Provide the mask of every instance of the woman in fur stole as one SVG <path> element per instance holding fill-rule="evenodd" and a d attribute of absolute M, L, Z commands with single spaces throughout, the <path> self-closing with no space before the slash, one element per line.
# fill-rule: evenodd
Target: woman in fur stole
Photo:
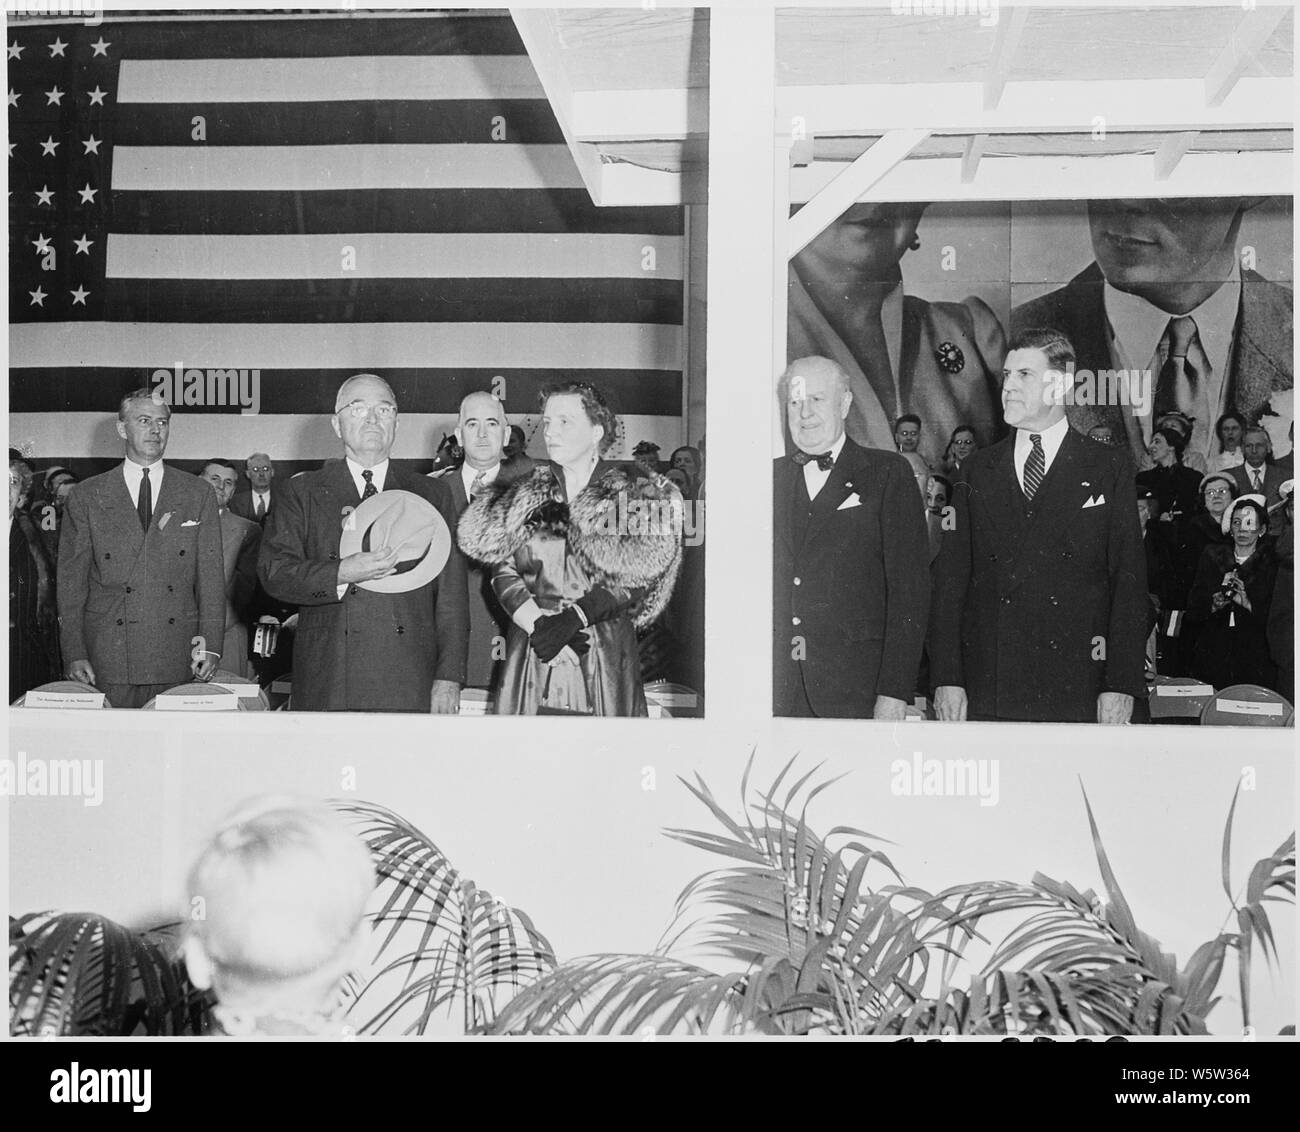
<path fill-rule="evenodd" d="M 616 420 L 600 392 L 588 383 L 568 382 L 542 391 L 543 433 L 549 459 L 529 474 L 481 494 L 462 515 L 458 528 L 458 544 L 470 558 L 490 566 L 495 595 L 512 621 L 496 705 L 497 714 L 537 714 L 541 708 L 595 715 L 644 716 L 648 713 L 641 681 L 636 631 L 658 618 L 671 595 L 681 560 L 682 501 L 679 491 L 664 478 L 601 460 L 616 436 Z"/>

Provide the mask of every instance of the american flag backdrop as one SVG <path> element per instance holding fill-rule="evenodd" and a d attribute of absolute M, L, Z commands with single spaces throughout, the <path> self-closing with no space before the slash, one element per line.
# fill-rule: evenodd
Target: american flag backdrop
<path fill-rule="evenodd" d="M 497 388 L 513 421 L 535 412 L 537 392 L 545 382 L 574 375 L 600 384 L 624 422 L 618 457 L 646 438 L 669 452 L 684 436 L 683 209 L 596 208 L 588 197 L 515 28 L 507 14 L 407 14 L 400 16 L 113 18 L 93 28 L 74 21 L 7 24 L 10 223 L 10 442 L 43 465 L 56 462 L 90 474 L 121 458 L 112 416 L 120 396 L 168 369 L 204 401 L 221 389 L 246 391 L 244 403 L 177 404 L 167 457 L 183 466 L 265 450 L 286 474 L 339 453 L 327 418 L 341 379 L 360 370 L 380 373 L 393 384 L 403 415 L 394 456 L 427 461 L 467 391 Z M 225 374 L 196 384 L 193 372 L 241 370 L 241 386 Z"/>

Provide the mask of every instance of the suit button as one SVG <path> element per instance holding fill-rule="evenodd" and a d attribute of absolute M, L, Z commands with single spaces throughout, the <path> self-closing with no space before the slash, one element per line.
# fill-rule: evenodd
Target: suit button
<path fill-rule="evenodd" d="M 174 618 L 169 618 L 168 624 L 175 624 L 175 618 L 173 617 Z"/>
<path fill-rule="evenodd" d="M 997 562 L 998 558 L 996 554 L 990 554 L 988 557 L 991 562 Z"/>
<path fill-rule="evenodd" d="M 332 561 L 338 559 L 338 553 L 331 551 L 328 558 Z"/>
<path fill-rule="evenodd" d="M 1058 606 L 1059 604 L 1058 600 L 1054 595 L 1049 598 L 1049 603 L 1053 606 Z"/>
<path fill-rule="evenodd" d="M 1010 596 L 1003 596 L 1000 600 L 1002 605 L 1010 605 L 1012 600 Z"/>
<path fill-rule="evenodd" d="M 116 621 L 116 625 L 121 627 L 124 623 L 122 619 L 117 619 Z"/>
<path fill-rule="evenodd" d="M 169 593 L 174 592 L 174 587 L 171 585 L 167 585 L 167 589 Z"/>
<path fill-rule="evenodd" d="M 126 586 L 124 591 L 128 594 L 132 593 L 132 587 L 130 586 Z"/>
<path fill-rule="evenodd" d="M 798 576 L 793 579 L 793 585 L 797 586 L 801 585 L 801 580 Z"/>
<path fill-rule="evenodd" d="M 792 618 L 792 625 L 797 626 L 801 625 L 801 619 L 797 616 Z"/>
<path fill-rule="evenodd" d="M 186 553 L 184 549 L 180 549 L 182 550 L 179 550 L 179 556 L 183 557 Z"/>
<path fill-rule="evenodd" d="M 1069 549 L 1062 552 L 1062 558 L 1066 559 L 1070 559 L 1072 557 L 1072 553 Z"/>
<path fill-rule="evenodd" d="M 111 558 L 111 553 L 106 552 L 104 555 L 104 559 L 106 560 L 110 560 Z"/>
<path fill-rule="evenodd" d="M 356 585 L 352 585 L 349 592 L 353 595 L 357 594 L 360 591 Z"/>
<path fill-rule="evenodd" d="M 400 625 L 396 627 L 396 633 L 401 636 L 404 632 L 404 627 Z"/>

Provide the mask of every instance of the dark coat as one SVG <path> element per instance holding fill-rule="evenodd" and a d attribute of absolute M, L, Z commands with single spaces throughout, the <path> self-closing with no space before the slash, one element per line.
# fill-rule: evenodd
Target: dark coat
<path fill-rule="evenodd" d="M 1250 420 L 1255 420 L 1274 392 L 1293 388 L 1292 291 L 1248 270 L 1242 272 L 1241 299 L 1228 375 L 1227 404 Z M 1014 308 L 1011 315 L 1011 334 L 1028 327 L 1054 327 L 1068 336 L 1075 350 L 1078 370 L 1096 372 L 1113 369 L 1104 303 L 1104 276 L 1095 261 L 1064 287 Z M 1066 409 L 1072 428 L 1086 435 L 1093 426 L 1109 424 L 1116 439 L 1126 437 L 1129 407 L 1071 405 Z M 1130 454 L 1140 459 L 1141 453 L 1131 449 Z"/>
<path fill-rule="evenodd" d="M 1280 499 L 1279 489 L 1284 482 L 1291 477 L 1290 473 L 1274 464 L 1265 464 L 1263 468 L 1263 491 L 1257 492 L 1265 497 L 1265 508 L 1272 508 Z M 1229 473 L 1236 483 L 1238 495 L 1257 493 L 1251 482 L 1250 470 L 1244 463 L 1232 468 Z"/>
<path fill-rule="evenodd" d="M 1240 566 L 1236 564 L 1233 544 L 1209 545 L 1203 552 L 1189 599 L 1187 618 L 1196 628 L 1192 670 L 1194 675 L 1219 689 L 1238 683 L 1248 683 L 1273 688 L 1276 682 L 1276 667 L 1270 653 L 1267 632 L 1271 604 L 1278 572 L 1277 557 L 1271 546 L 1261 539 L 1254 554 Z M 1249 611 L 1234 602 L 1215 613 L 1212 602 L 1213 594 L 1220 588 L 1224 575 L 1235 569 L 1243 584 L 1252 607 Z"/>
<path fill-rule="evenodd" d="M 432 682 L 446 679 L 462 686 L 465 680 L 468 617 L 466 564 L 454 544 L 445 567 L 434 581 L 409 593 L 379 593 L 353 584 L 338 596 L 339 543 L 345 510 L 360 506 L 360 496 L 343 458 L 327 461 L 321 469 L 292 478 L 277 496 L 277 505 L 264 528 L 258 567 L 260 580 L 271 597 L 300 606 L 294 644 L 293 709 L 430 712 Z M 457 517 L 446 486 L 389 463 L 384 490 L 404 490 L 422 496 L 437 507 L 453 533 Z"/>
<path fill-rule="evenodd" d="M 205 648 L 217 653 L 223 646 L 226 602 L 221 531 L 216 497 L 208 483 L 168 465 L 156 498 L 149 531 L 143 532 L 120 465 L 73 488 L 66 501 L 60 538 L 57 591 L 64 663 L 89 659 L 100 685 L 148 685 L 181 683 L 189 679 L 194 637 L 203 636 Z"/>
<path fill-rule="evenodd" d="M 1145 697 L 1143 667 L 1149 602 L 1131 466 L 1123 452 L 1068 431 L 1032 504 L 1026 502 L 1014 467 L 1014 435 L 968 458 L 965 480 L 954 486 L 954 529 L 946 532 L 935 566 L 929 644 L 932 684 L 965 686 L 971 715 L 1004 719 L 1067 722 L 1095 722 L 1097 697 L 1106 690 Z M 1105 501 L 1085 507 L 1089 498 Z"/>
<path fill-rule="evenodd" d="M 815 713 L 827 717 L 871 718 L 877 694 L 912 702 L 926 626 L 930 544 L 910 465 L 896 453 L 863 448 L 848 438 L 823 488 L 808 508 L 802 468 L 790 457 L 778 458 L 774 466 L 774 715 L 792 715 L 802 686 Z"/>
<path fill-rule="evenodd" d="M 232 513 L 240 517 L 253 522 L 258 522 L 255 516 L 252 489 L 235 493 L 231 498 L 228 508 Z M 268 506 L 260 525 L 264 526 L 274 510 L 281 489 L 273 486 L 269 492 Z"/>
<path fill-rule="evenodd" d="M 1166 467 L 1157 466 L 1138 473 L 1135 478 L 1137 487 L 1151 490 L 1156 496 L 1156 508 L 1152 520 L 1158 522 L 1162 514 L 1173 511 L 1176 516 L 1191 516 L 1197 513 L 1201 506 L 1200 490 L 1201 474 L 1175 461 L 1173 465 Z"/>
<path fill-rule="evenodd" d="M 12 702 L 29 690 L 59 678 L 62 670 L 59 656 L 57 614 L 55 599 L 55 569 L 36 525 L 28 514 L 18 509 L 13 515 L 10 528 L 10 567 L 9 571 L 10 611 L 9 701 Z"/>
<path fill-rule="evenodd" d="M 490 571 L 470 560 L 467 564 L 469 603 L 469 634 L 467 660 L 467 686 L 488 689 L 494 687 L 500 664 L 504 657 L 504 644 L 511 621 L 501 608 L 492 588 Z M 470 504 L 458 466 L 431 477 L 447 487 L 458 519 Z M 509 483 L 508 465 L 501 464 L 496 482 Z"/>

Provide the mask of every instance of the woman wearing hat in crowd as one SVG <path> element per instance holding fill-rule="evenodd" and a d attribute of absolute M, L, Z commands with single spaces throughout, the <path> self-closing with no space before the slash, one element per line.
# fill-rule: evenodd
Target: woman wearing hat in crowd
<path fill-rule="evenodd" d="M 641 680 L 636 631 L 658 618 L 673 591 L 681 557 L 681 494 L 665 477 L 611 464 L 601 457 L 614 444 L 617 421 L 598 388 L 584 382 L 566 382 L 543 391 L 543 437 L 550 459 L 533 473 L 480 495 L 461 516 L 457 539 L 466 556 L 491 566 L 493 590 L 512 621 L 496 703 L 497 714 L 536 714 L 544 710 L 593 715 L 644 716 L 648 713 Z"/>
<path fill-rule="evenodd" d="M 1277 572 L 1277 556 L 1264 538 L 1270 524 L 1262 495 L 1246 494 L 1230 503 L 1221 516 L 1221 528 L 1231 541 L 1226 545 L 1210 545 L 1203 552 L 1189 598 L 1187 620 L 1198 627 L 1192 659 L 1192 674 L 1219 689 L 1240 682 L 1275 688 L 1277 669 L 1270 655 L 1266 631 Z"/>
<path fill-rule="evenodd" d="M 1154 431 L 1148 449 L 1154 467 L 1138 473 L 1136 477 L 1137 487 L 1153 490 L 1156 501 L 1156 518 L 1162 522 L 1173 522 L 1183 515 L 1192 515 L 1197 511 L 1200 474 L 1183 464 L 1182 460 L 1188 438 L 1179 430 L 1171 426 L 1161 426 Z"/>

